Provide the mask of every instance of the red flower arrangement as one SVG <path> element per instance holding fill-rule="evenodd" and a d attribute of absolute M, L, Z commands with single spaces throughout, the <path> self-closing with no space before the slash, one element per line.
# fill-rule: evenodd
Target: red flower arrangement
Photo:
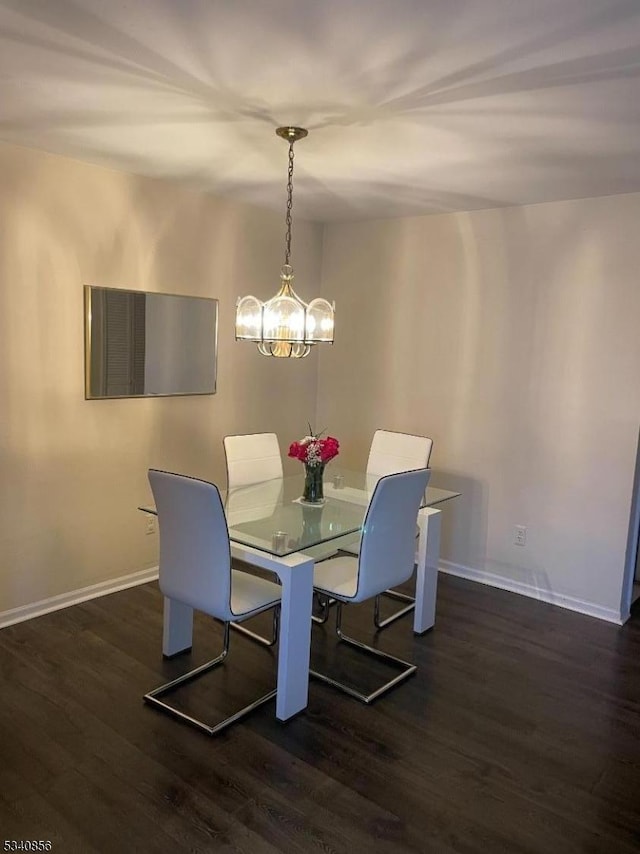
<path fill-rule="evenodd" d="M 336 438 L 329 436 L 325 438 L 321 438 L 319 433 L 316 437 L 310 429 L 310 434 L 299 441 L 295 441 L 289 446 L 288 456 L 299 460 L 307 466 L 315 466 L 324 465 L 339 454 L 339 442 Z"/>

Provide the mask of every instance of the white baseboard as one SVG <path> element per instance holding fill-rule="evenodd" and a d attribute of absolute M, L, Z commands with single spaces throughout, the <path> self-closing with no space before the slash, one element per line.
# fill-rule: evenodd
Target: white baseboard
<path fill-rule="evenodd" d="M 0 629 L 4 627 L 30 619 L 86 601 L 131 587 L 150 582 L 158 578 L 158 568 L 157 566 L 108 581 L 103 582 L 23 606 L 5 611 L 0 613 Z"/>
<path fill-rule="evenodd" d="M 453 563 L 442 559 L 439 564 L 439 571 L 448 574 L 519 594 L 619 625 L 623 624 L 629 616 L 624 617 L 619 610 L 604 608 L 598 605 L 556 593 L 550 590 L 537 587 L 492 573 Z"/>
<path fill-rule="evenodd" d="M 519 594 L 619 625 L 624 624 L 630 615 L 623 616 L 620 611 L 609 609 L 587 602 L 539 588 L 501 576 L 444 560 L 440 560 L 439 567 L 441 572 Z M 0 613 L 0 628 L 1 628 L 131 587 L 147 583 L 158 578 L 158 566 L 66 593 Z"/>

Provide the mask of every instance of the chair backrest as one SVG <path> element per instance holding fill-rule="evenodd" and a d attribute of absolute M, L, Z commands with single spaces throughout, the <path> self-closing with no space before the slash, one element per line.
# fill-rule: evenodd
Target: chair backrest
<path fill-rule="evenodd" d="M 227 466 L 227 477 L 228 489 L 249 485 L 263 481 L 283 477 L 283 469 L 280 448 L 276 433 L 259 433 L 255 434 L 226 436 L 223 441 Z"/>
<path fill-rule="evenodd" d="M 157 509 L 160 545 L 159 586 L 164 595 L 223 620 L 233 620 L 230 603 L 231 591 L 231 561 L 229 535 L 220 495 L 217 486 L 209 482 L 173 473 L 150 469 L 148 476 Z"/>
<path fill-rule="evenodd" d="M 407 580 L 411 576 L 414 567 L 416 518 L 430 477 L 431 469 L 420 469 L 382 476 L 377 483 L 370 502 L 364 522 L 359 554 L 358 581 L 354 602 L 363 601 Z"/>
<path fill-rule="evenodd" d="M 235 525 L 254 520 L 268 518 L 272 516 L 277 506 L 282 503 L 283 485 L 283 479 L 274 479 L 231 489 L 226 494 L 225 511 L 228 528 L 233 529 Z"/>
<path fill-rule="evenodd" d="M 431 438 L 383 430 L 376 430 L 371 444 L 367 467 L 367 475 L 379 476 L 420 468 L 424 468 L 428 466 L 433 443 Z"/>

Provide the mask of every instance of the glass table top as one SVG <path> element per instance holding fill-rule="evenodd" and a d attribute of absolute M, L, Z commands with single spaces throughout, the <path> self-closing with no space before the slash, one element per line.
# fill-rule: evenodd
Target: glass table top
<path fill-rule="evenodd" d="M 302 501 L 304 482 L 304 468 L 299 474 L 221 492 L 231 541 L 238 544 L 250 546 L 274 555 L 283 556 L 347 537 L 351 539 L 361 531 L 368 504 L 378 479 L 365 473 L 331 466 L 325 470 L 324 485 L 324 504 L 311 506 Z M 422 507 L 434 507 L 460 495 L 460 493 L 428 486 Z M 156 513 L 152 506 L 139 508 L 146 512 Z"/>

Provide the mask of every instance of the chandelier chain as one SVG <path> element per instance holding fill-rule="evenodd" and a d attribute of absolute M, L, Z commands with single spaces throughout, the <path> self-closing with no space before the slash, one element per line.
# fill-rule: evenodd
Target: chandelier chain
<path fill-rule="evenodd" d="M 291 247 L 292 218 L 291 214 L 292 208 L 293 182 L 294 158 L 293 141 L 289 144 L 289 161 L 288 172 L 287 195 L 286 224 L 287 228 L 286 233 L 286 242 L 285 265 L 289 265 L 290 261 Z"/>

